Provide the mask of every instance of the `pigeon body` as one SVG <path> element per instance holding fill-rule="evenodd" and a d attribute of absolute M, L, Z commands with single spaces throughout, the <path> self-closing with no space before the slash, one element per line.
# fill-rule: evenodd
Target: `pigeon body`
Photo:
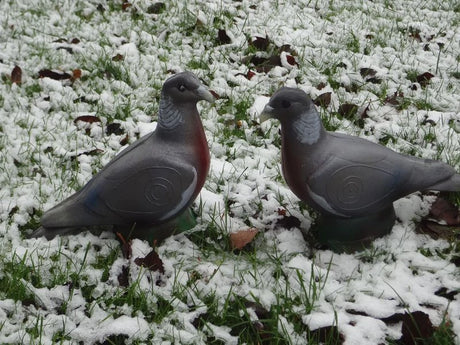
<path fill-rule="evenodd" d="M 460 191 L 460 175 L 450 166 L 442 162 L 414 157 L 397 153 L 385 147 L 362 138 L 326 131 L 311 99 L 302 90 L 284 87 L 276 92 L 265 107 L 260 119 L 275 118 L 281 122 L 282 142 L 282 169 L 286 182 L 294 193 L 326 218 L 336 218 L 342 220 L 364 217 L 375 214 L 377 219 L 380 211 L 392 209 L 392 202 L 415 191 L 433 190 L 444 191 Z"/>
<path fill-rule="evenodd" d="M 183 72 L 170 77 L 163 85 L 160 103 L 158 124 L 155 131 L 141 138 L 119 154 L 98 173 L 79 191 L 45 213 L 41 220 L 41 227 L 32 234 L 33 237 L 45 236 L 51 238 L 59 234 L 78 232 L 87 227 L 102 226 L 114 226 L 121 229 L 127 229 L 135 227 L 147 227 L 155 232 L 155 227 L 170 223 L 185 213 L 200 191 L 205 181 L 209 169 L 210 157 L 205 135 L 196 105 L 199 100 L 213 101 L 214 97 L 191 72 Z"/>

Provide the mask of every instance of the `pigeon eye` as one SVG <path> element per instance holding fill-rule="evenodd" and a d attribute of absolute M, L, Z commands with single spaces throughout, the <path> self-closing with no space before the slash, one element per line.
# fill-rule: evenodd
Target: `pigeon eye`
<path fill-rule="evenodd" d="M 185 85 L 181 84 L 178 86 L 178 90 L 181 92 L 184 92 L 186 89 Z"/>
<path fill-rule="evenodd" d="M 281 104 L 283 108 L 289 108 L 291 104 L 290 102 L 286 100 L 282 100 Z"/>

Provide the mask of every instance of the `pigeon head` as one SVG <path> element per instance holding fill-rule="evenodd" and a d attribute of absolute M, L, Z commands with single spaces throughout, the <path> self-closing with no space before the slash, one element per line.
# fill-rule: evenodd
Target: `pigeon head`
<path fill-rule="evenodd" d="M 164 84 L 162 90 L 159 109 L 159 123 L 160 127 L 170 130 L 174 129 L 180 125 L 198 116 L 198 112 L 196 107 L 196 103 L 201 100 L 205 100 L 211 102 L 215 100 L 214 96 L 205 88 L 194 74 L 186 71 L 174 75 L 167 79 Z"/>
<path fill-rule="evenodd" d="M 283 123 L 290 120 L 294 120 L 300 116 L 309 108 L 312 101 L 306 93 L 299 89 L 286 87 L 283 87 L 274 93 L 265 107 L 260 117 L 262 122 L 273 117 Z"/>
<path fill-rule="evenodd" d="M 174 104 L 187 103 L 195 103 L 201 100 L 205 100 L 211 102 L 215 101 L 215 97 L 205 88 L 197 77 L 192 72 L 185 71 L 174 75 L 167 79 L 164 84 L 162 90 L 162 98 L 170 98 Z"/>
<path fill-rule="evenodd" d="M 296 88 L 282 87 L 272 95 L 268 103 L 264 108 L 260 116 L 261 122 L 269 119 L 274 118 L 280 121 L 284 133 L 303 144 L 313 144 L 317 142 L 324 131 L 319 115 L 310 97 L 303 91 Z"/>

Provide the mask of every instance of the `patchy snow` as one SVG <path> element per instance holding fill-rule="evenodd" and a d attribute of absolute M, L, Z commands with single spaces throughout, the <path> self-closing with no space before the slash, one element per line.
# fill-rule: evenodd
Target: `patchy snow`
<path fill-rule="evenodd" d="M 296 198 L 281 177 L 278 124 L 268 121 L 259 126 L 256 119 L 274 90 L 281 86 L 299 87 L 314 98 L 331 91 L 331 105 L 320 111 L 324 121 L 339 131 L 383 142 L 396 151 L 446 161 L 460 172 L 460 107 L 458 6 L 453 10 L 453 1 L 354 2 L 236 1 L 170 1 L 162 14 L 149 13 L 150 0 L 138 0 L 123 8 L 122 1 L 64 2 L 59 8 L 52 0 L 0 1 L 0 238 L 0 344 L 100 343 L 118 336 L 130 343 L 179 344 L 206 344 L 209 337 L 230 345 L 240 343 L 229 324 L 216 324 L 221 312 L 238 296 L 269 311 L 280 303 L 292 306 L 291 312 L 279 312 L 276 329 L 293 344 L 307 344 L 306 333 L 293 325 L 292 314 L 310 331 L 335 324 L 347 344 L 383 344 L 402 335 L 400 325 L 388 325 L 381 320 L 397 313 L 424 311 L 437 326 L 447 317 L 460 345 L 460 273 L 452 258 L 459 245 L 415 233 L 416 222 L 427 214 L 435 196 L 416 193 L 395 202 L 398 221 L 390 234 L 373 242 L 373 247 L 350 255 L 312 248 L 302 235 L 314 222 L 314 218 Z M 220 98 L 215 105 L 199 104 L 212 158 L 209 177 L 194 207 L 201 215 L 198 226 L 189 233 L 168 238 L 156 248 L 165 266 L 164 275 L 135 265 L 134 258 L 146 256 L 152 249 L 149 243 L 134 239 L 131 259 L 124 259 L 114 234 L 105 232 L 98 236 L 88 233 L 48 240 L 26 238 L 36 227 L 41 213 L 83 186 L 93 174 L 130 143 L 155 129 L 160 87 L 172 71 L 193 70 Z M 249 255 L 233 253 L 224 246 L 227 233 L 254 226 L 260 231 L 253 244 L 257 250 Z M 352 119 L 340 119 L 334 114 L 342 103 L 351 103 L 368 112 L 361 129 Z M 259 58 L 280 57 L 280 64 L 266 71 L 247 62 L 251 54 Z M 62 80 L 38 77 L 39 70 L 71 73 L 81 69 L 81 78 Z M 256 37 L 269 38 L 268 48 L 262 52 L 247 44 Z M 12 84 L 9 78 L 16 64 L 22 71 L 22 84 Z M 300 221 L 300 228 L 279 222 L 284 212 Z M 81 115 L 97 116 L 102 122 L 73 123 Z M 260 318 L 255 307 L 241 306 L 255 323 Z M 119 122 L 123 134 L 107 133 L 107 125 Z M 433 75 L 427 86 L 415 78 L 426 71 Z M 119 283 L 125 266 L 129 267 L 128 288 Z M 224 29 L 231 42 L 218 42 L 218 29 Z M 360 69 L 373 69 L 375 80 L 370 82 Z M 458 293 L 449 299 L 437 293 L 441 290 Z M 103 264 L 105 258 L 110 262 L 108 271 Z M 132 295 L 131 305 L 124 294 Z M 201 243 L 193 237 L 204 237 Z"/>

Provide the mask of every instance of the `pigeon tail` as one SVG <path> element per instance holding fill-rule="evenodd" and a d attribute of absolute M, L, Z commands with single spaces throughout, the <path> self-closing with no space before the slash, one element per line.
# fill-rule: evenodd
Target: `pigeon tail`
<path fill-rule="evenodd" d="M 460 192 L 460 174 L 454 174 L 449 178 L 433 185 L 426 189 L 434 190 L 452 192 Z"/>
<path fill-rule="evenodd" d="M 46 228 L 42 226 L 39 227 L 39 228 L 34 231 L 30 236 L 29 234 L 29 238 L 35 238 L 44 237 L 48 240 L 52 239 L 58 235 L 62 235 L 71 234 L 77 232 L 77 228 Z"/>

